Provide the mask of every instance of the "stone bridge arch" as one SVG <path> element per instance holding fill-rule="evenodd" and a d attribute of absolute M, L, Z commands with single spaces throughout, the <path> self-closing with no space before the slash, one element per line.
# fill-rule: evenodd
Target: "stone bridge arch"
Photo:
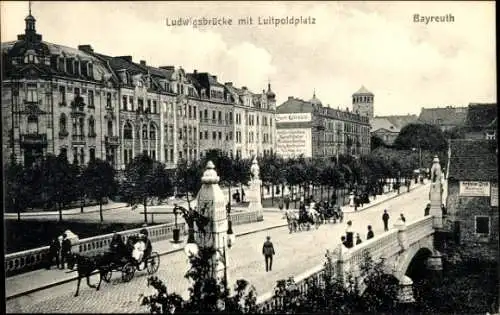
<path fill-rule="evenodd" d="M 394 265 L 394 276 L 402 282 L 408 282 L 408 274 L 409 267 L 413 264 L 420 262 L 425 262 L 427 269 L 433 271 L 437 271 L 442 270 L 441 254 L 434 246 L 434 239 L 433 234 L 409 246 L 402 254 L 398 256 Z"/>

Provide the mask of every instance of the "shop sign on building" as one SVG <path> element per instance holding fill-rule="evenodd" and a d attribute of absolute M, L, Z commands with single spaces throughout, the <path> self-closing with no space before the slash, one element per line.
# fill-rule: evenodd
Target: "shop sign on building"
<path fill-rule="evenodd" d="M 486 197 L 490 196 L 490 184 L 489 182 L 471 181 L 460 181 L 459 190 L 459 195 L 462 196 L 479 197 L 483 196 Z"/>
<path fill-rule="evenodd" d="M 310 122 L 312 119 L 312 114 L 310 113 L 287 113 L 285 114 L 276 114 L 276 121 L 277 123 L 290 122 Z"/>
<path fill-rule="evenodd" d="M 297 157 L 303 154 L 305 158 L 306 157 L 312 157 L 312 153 L 311 128 L 285 128 L 276 130 L 277 134 L 276 145 L 277 143 L 277 154 L 285 158 Z"/>
<path fill-rule="evenodd" d="M 498 207 L 498 183 L 491 183 L 491 197 L 490 195 L 491 202 L 491 206 L 494 207 Z"/>

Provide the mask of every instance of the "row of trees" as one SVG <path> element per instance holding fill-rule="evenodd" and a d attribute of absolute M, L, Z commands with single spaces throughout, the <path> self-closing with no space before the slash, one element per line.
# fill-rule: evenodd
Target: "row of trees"
<path fill-rule="evenodd" d="M 201 177 L 208 160 L 213 161 L 220 178 L 220 184 L 228 189 L 230 199 L 232 187 L 246 185 L 250 178 L 251 159 L 232 158 L 219 150 L 211 150 L 200 160 L 190 162 L 181 161 L 175 170 L 167 170 L 164 164 L 153 160 L 144 153 L 135 157 L 122 173 L 117 174 L 107 162 L 98 159 L 85 166 L 70 164 L 64 156 L 47 155 L 43 160 L 31 167 L 22 167 L 13 156 L 6 168 L 6 207 L 17 212 L 20 220 L 20 212 L 28 208 L 54 209 L 59 211 L 60 220 L 62 220 L 62 208 L 80 202 L 82 210 L 87 199 L 97 200 L 100 205 L 100 217 L 102 221 L 102 201 L 107 197 L 119 195 L 133 206 L 144 205 L 144 219 L 147 223 L 147 203 L 153 198 L 163 199 L 175 193 L 185 195 L 189 203 L 201 187 Z M 313 194 L 319 188 L 322 198 L 325 191 L 329 200 L 332 192 L 340 190 L 360 188 L 371 194 L 381 193 L 381 186 L 387 178 L 410 178 L 418 167 L 430 168 L 433 155 L 438 153 L 442 166 L 446 165 L 447 156 L 442 144 L 436 147 L 433 141 L 420 141 L 420 150 L 414 150 L 415 141 L 418 137 L 409 137 L 409 132 L 415 128 L 411 126 L 402 131 L 396 142 L 401 148 L 397 149 L 381 146 L 373 150 L 369 155 L 357 157 L 342 155 L 326 159 L 310 159 L 301 157 L 285 160 L 275 155 L 269 155 L 259 158 L 260 176 L 265 186 L 280 187 L 283 195 L 285 184 L 293 193 L 292 200 Z M 419 136 L 427 129 L 419 125 Z M 291 187 L 299 187 L 299 193 L 294 192 Z M 275 189 L 271 189 L 273 203 Z M 432 134 L 440 134 L 434 130 Z"/>

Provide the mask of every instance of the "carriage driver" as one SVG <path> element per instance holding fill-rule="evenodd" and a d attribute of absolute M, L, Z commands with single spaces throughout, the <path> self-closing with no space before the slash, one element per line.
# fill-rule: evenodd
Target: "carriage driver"
<path fill-rule="evenodd" d="M 118 233 L 115 232 L 110 243 L 110 254 L 113 255 L 113 259 L 117 262 L 121 260 L 121 258 L 125 256 L 126 254 L 126 246 L 123 241 L 121 237 Z"/>
<path fill-rule="evenodd" d="M 151 254 L 152 250 L 152 246 L 151 242 L 148 237 L 148 230 L 144 228 L 142 229 L 141 229 L 140 233 L 142 241 L 145 243 L 145 248 L 143 258 L 149 258 Z"/>

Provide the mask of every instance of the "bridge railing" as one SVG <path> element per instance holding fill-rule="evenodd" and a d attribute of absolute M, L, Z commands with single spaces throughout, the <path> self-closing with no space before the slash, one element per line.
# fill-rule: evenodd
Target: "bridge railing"
<path fill-rule="evenodd" d="M 46 263 L 49 252 L 49 246 L 46 246 L 37 248 L 13 253 L 5 255 L 5 269 L 7 276 L 40 268 L 43 268 Z M 92 255 L 103 251 L 108 248 L 113 234 L 106 234 L 78 240 L 79 241 L 72 245 L 72 251 L 87 255 Z M 148 231 L 150 240 L 154 242 L 166 240 L 172 237 L 173 231 L 175 227 L 175 223 L 168 223 L 146 227 Z M 247 211 L 249 212 L 231 213 L 231 219 L 234 225 L 256 222 L 260 220 L 258 211 Z M 138 234 L 141 228 L 138 228 L 119 232 L 125 242 L 130 235 Z M 179 223 L 178 227 L 182 233 L 185 232 L 185 223 Z"/>
<path fill-rule="evenodd" d="M 432 216 L 427 216 L 402 227 L 400 226 L 392 228 L 391 230 L 352 248 L 348 249 L 340 244 L 332 253 L 332 263 L 334 267 L 333 277 L 343 277 L 346 273 L 350 273 L 354 276 L 359 276 L 359 266 L 363 263 L 365 253 L 368 253 L 372 258 L 375 261 L 383 257 L 389 258 L 402 250 L 405 242 L 413 243 L 433 233 L 432 220 Z M 301 293 L 306 294 L 308 287 L 308 282 L 312 279 L 312 283 L 321 284 L 323 275 L 325 271 L 323 263 L 301 274 L 294 278 L 297 285 Z M 276 296 L 274 292 L 270 292 L 260 295 L 257 299 L 257 303 L 262 311 L 271 311 L 283 306 L 283 300 L 281 296 Z M 402 237 L 402 233 L 408 234 Z"/>

